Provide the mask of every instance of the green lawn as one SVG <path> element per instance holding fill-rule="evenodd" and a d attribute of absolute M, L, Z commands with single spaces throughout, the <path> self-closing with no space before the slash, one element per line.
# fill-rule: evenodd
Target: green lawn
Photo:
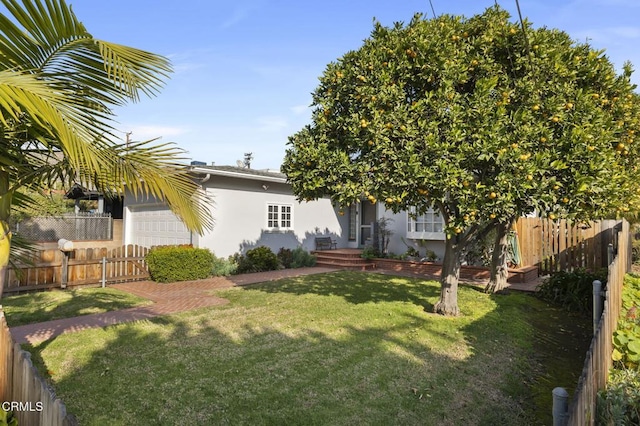
<path fill-rule="evenodd" d="M 109 311 L 117 310 L 146 305 L 152 302 L 125 292 L 110 288 L 81 288 L 73 290 L 58 290 L 7 296 L 0 300 L 9 326 L 16 326 L 53 320 L 90 314 L 103 313 Z"/>
<path fill-rule="evenodd" d="M 62 335 L 29 349 L 42 372 L 47 375 L 58 394 L 83 425 L 132 425 L 136 424 L 199 425 L 233 424 L 267 425 L 508 425 L 551 424 L 551 406 L 547 406 L 553 387 L 562 385 L 573 391 L 589 339 L 580 335 L 578 324 L 585 320 L 567 319 L 565 324 L 551 325 L 553 320 L 567 316 L 528 295 L 489 296 L 474 288 L 464 287 L 459 290 L 460 307 L 465 316 L 448 318 L 429 313 L 440 295 L 438 283 L 369 273 L 339 272 L 216 291 L 216 295 L 231 300 L 228 305 L 115 326 Z M 584 346 L 584 350 L 558 351 L 559 341 Z M 546 357 L 559 357 L 563 360 L 545 368 Z"/>

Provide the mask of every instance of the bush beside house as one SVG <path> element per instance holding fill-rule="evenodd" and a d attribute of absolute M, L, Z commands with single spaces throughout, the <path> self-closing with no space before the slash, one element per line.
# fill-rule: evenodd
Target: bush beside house
<path fill-rule="evenodd" d="M 227 276 L 232 275 L 237 273 L 238 264 L 229 259 L 218 258 L 214 254 L 213 258 L 213 262 L 212 275 L 215 276 Z"/>
<path fill-rule="evenodd" d="M 196 248 L 189 246 L 159 246 L 151 249 L 145 258 L 152 280 L 165 283 L 170 282 L 203 279 L 209 277 L 213 269 L 214 261 L 214 256 L 208 249 Z"/>
<path fill-rule="evenodd" d="M 302 247 L 297 247 L 299 248 L 294 249 L 292 253 L 292 259 L 291 268 L 310 267 L 315 266 L 317 258 Z"/>
<path fill-rule="evenodd" d="M 270 248 L 264 246 L 260 246 L 249 250 L 244 255 L 237 253 L 230 257 L 229 261 L 237 265 L 236 274 L 267 271 L 280 269 L 297 268 L 307 266 L 315 266 L 316 258 L 300 246 L 293 250 L 285 248 L 281 248 L 277 254 L 273 253 Z"/>
<path fill-rule="evenodd" d="M 281 248 L 276 256 L 267 246 L 260 246 L 249 250 L 244 254 L 237 253 L 226 259 L 218 258 L 208 249 L 197 248 L 187 245 L 179 245 L 177 246 L 160 246 L 152 248 L 145 258 L 152 280 L 164 283 L 180 281 L 203 279 L 213 276 L 227 276 L 237 274 L 268 271 L 282 269 L 306 267 L 314 266 L 317 258 L 300 246 L 294 250 Z"/>
<path fill-rule="evenodd" d="M 237 265 L 236 273 L 240 274 L 245 273 L 250 273 L 266 271 L 277 270 L 279 265 L 278 259 L 275 253 L 273 253 L 267 246 L 260 246 L 249 250 L 243 255 L 239 253 L 235 254 L 232 259 Z"/>

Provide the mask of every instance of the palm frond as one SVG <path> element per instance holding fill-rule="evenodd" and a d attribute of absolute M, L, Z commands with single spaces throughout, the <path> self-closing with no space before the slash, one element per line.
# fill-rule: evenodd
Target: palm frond
<path fill-rule="evenodd" d="M 138 49 L 95 39 L 78 19 L 64 0 L 0 0 L 14 19 L 0 16 L 0 128 L 2 132 L 0 152 L 5 159 L 0 161 L 0 171 L 8 174 L 13 185 L 12 190 L 22 185 L 36 185 L 52 178 L 71 178 L 122 194 L 125 188 L 138 195 L 144 194 L 167 202 L 189 228 L 200 232 L 213 224 L 206 204 L 207 198 L 189 176 L 187 168 L 179 163 L 182 151 L 169 144 L 155 146 L 149 141 L 131 145 L 127 147 L 107 142 L 113 131 L 113 106 L 139 100 L 141 93 L 151 97 L 156 94 L 172 70 L 168 58 Z M 61 152 L 62 158 L 52 162 L 51 153 Z"/>
<path fill-rule="evenodd" d="M 188 167 L 178 162 L 185 152 L 171 143 L 155 144 L 156 140 L 150 140 L 141 142 L 134 142 L 127 145 L 123 144 L 111 145 L 101 147 L 111 153 L 106 157 L 111 161 L 103 164 L 102 173 L 95 176 L 94 183 L 105 193 L 111 192 L 120 195 L 124 194 L 127 190 L 137 198 L 153 198 L 159 201 L 165 201 L 170 207 L 183 221 L 187 227 L 200 233 L 214 226 L 209 207 L 211 199 L 194 181 L 190 175 Z"/>
<path fill-rule="evenodd" d="M 0 26 L 3 30 L 0 36 L 0 69 L 8 69 L 37 74 L 39 79 L 48 80 L 57 88 L 65 90 L 68 100 L 87 117 L 99 111 L 103 119 L 112 115 L 108 105 L 122 105 L 129 101 L 137 101 L 141 93 L 150 96 L 156 95 L 172 70 L 169 60 L 165 57 L 138 49 L 95 39 L 85 28 L 64 0 L 25 0 L 21 3 L 16 0 L 1 0 L 18 25 L 0 14 Z"/>
<path fill-rule="evenodd" d="M 95 122 L 83 122 L 84 116 L 80 114 L 67 102 L 64 95 L 51 89 L 48 85 L 31 74 L 4 70 L 0 70 L 0 121 L 5 127 L 9 127 L 21 120 L 27 115 L 30 120 L 46 132 L 41 141 L 49 140 L 53 143 L 59 143 L 59 147 L 69 158 L 72 164 L 90 163 L 96 169 L 99 165 L 100 153 L 89 143 L 102 128 L 94 126 Z M 11 124 L 8 119 L 15 120 Z"/>
<path fill-rule="evenodd" d="M 11 246 L 9 258 L 9 264 L 11 268 L 13 268 L 18 278 L 21 278 L 21 268 L 27 267 L 35 265 L 34 256 L 37 251 L 37 246 L 33 243 L 23 238 L 19 235 L 14 235 L 11 240 Z"/>

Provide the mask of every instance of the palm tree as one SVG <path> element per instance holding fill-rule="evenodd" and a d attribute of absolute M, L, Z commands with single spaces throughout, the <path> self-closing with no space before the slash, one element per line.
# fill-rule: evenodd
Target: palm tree
<path fill-rule="evenodd" d="M 13 19 L 0 14 L 0 297 L 3 289 L 11 244 L 11 235 L 8 224 L 12 205 L 28 202 L 17 190 L 21 188 L 38 189 L 54 181 L 75 182 L 94 186 L 107 194 L 122 195 L 126 189 L 137 196 L 149 196 L 166 202 L 191 231 L 201 232 L 212 225 L 212 219 L 206 206 L 206 196 L 189 177 L 187 167 L 180 163 L 183 152 L 172 144 L 156 144 L 152 141 L 123 144 L 114 142 L 114 114 L 111 108 L 137 101 L 141 94 L 155 96 L 172 69 L 167 58 L 144 51 L 96 39 L 88 32 L 64 0 L 0 0 Z"/>

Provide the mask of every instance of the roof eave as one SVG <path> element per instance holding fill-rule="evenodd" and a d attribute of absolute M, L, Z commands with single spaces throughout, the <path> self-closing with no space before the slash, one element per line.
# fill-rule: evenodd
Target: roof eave
<path fill-rule="evenodd" d="M 236 172 L 197 167 L 197 166 L 190 169 L 193 173 L 205 174 L 209 174 L 213 176 L 218 176 L 238 178 L 242 179 L 255 180 L 265 182 L 283 183 L 287 183 L 286 178 L 275 176 L 270 176 L 247 174 Z"/>

